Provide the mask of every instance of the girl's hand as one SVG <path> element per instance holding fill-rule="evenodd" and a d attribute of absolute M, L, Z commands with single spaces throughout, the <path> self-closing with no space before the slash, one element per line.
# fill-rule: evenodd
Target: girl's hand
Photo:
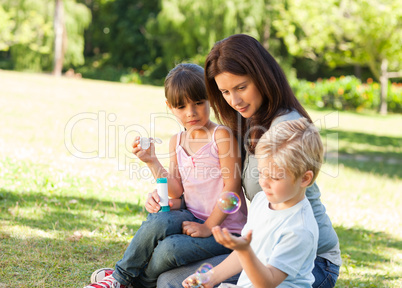
<path fill-rule="evenodd" d="M 196 274 L 193 274 L 188 277 L 182 282 L 183 287 L 188 288 L 196 287 L 200 287 L 199 285 L 200 285 L 196 276 Z M 207 282 L 206 283 L 202 283 L 201 287 L 202 287 L 207 288 L 213 288 L 213 286 L 211 283 Z"/>
<path fill-rule="evenodd" d="M 155 213 L 159 211 L 161 207 L 160 206 L 158 203 L 160 202 L 160 198 L 158 194 L 156 188 L 153 192 L 148 194 L 148 198 L 147 198 L 145 206 L 146 210 L 150 213 Z"/>
<path fill-rule="evenodd" d="M 145 206 L 146 210 L 150 213 L 156 213 L 160 210 L 161 206 L 159 205 L 160 199 L 156 189 L 153 192 L 148 194 L 148 198 L 147 198 Z M 169 199 L 168 203 L 171 209 L 180 209 L 181 199 Z"/>
<path fill-rule="evenodd" d="M 212 233 L 209 227 L 208 227 L 204 224 L 199 223 L 195 222 L 187 221 L 183 221 L 182 226 L 183 233 L 192 237 L 198 237 L 203 238 L 208 237 L 212 235 Z"/>
<path fill-rule="evenodd" d="M 145 150 L 139 145 L 140 141 L 140 137 L 138 136 L 137 136 L 132 144 L 133 149 L 132 150 L 133 154 L 137 156 L 139 159 L 145 163 L 149 163 L 155 160 L 155 145 L 154 143 L 150 143 L 150 147 L 149 148 Z"/>
<path fill-rule="evenodd" d="M 234 250 L 244 250 L 249 249 L 252 238 L 252 230 L 248 231 L 247 235 L 245 236 L 238 237 L 234 236 L 225 228 L 222 229 L 218 226 L 216 226 L 212 228 L 212 234 L 213 234 L 216 241 L 227 248 Z"/>

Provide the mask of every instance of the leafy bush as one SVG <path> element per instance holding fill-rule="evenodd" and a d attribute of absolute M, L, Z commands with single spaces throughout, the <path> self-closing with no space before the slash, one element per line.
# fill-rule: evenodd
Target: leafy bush
<path fill-rule="evenodd" d="M 328 108 L 340 110 L 350 110 L 361 111 L 365 109 L 377 109 L 379 105 L 380 95 L 380 85 L 369 78 L 366 83 L 362 83 L 359 79 L 353 76 L 342 76 L 338 78 L 332 77 L 328 79 L 319 79 L 315 82 L 311 82 L 304 80 L 292 79 L 290 83 L 296 96 L 303 105 L 322 108 Z M 388 87 L 388 94 L 387 98 L 388 110 L 391 112 L 402 113 L 402 84 L 391 83 Z"/>

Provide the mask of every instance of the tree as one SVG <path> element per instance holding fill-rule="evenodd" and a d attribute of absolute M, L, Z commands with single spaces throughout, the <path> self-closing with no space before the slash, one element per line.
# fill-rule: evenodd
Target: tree
<path fill-rule="evenodd" d="M 2 6 L 0 6 L 0 51 L 8 51 L 10 46 L 13 42 L 13 36 L 12 31 L 14 27 L 14 23 L 12 19 L 13 12 L 6 12 Z"/>
<path fill-rule="evenodd" d="M 0 15 L 5 14 L 6 18 L 0 17 L 0 25 L 6 26 L 6 30 L 0 29 L 0 34 L 8 36 L 10 29 L 12 35 L 5 38 L 0 38 L 0 49 L 5 50 L 9 49 L 13 64 L 14 70 L 49 71 L 53 70 L 54 33 L 53 24 L 55 0 L 0 0 Z M 64 66 L 84 64 L 83 50 L 84 44 L 84 29 L 88 26 L 91 19 L 90 11 L 82 4 L 76 3 L 75 0 L 63 0 L 65 11 L 65 18 L 66 30 L 69 40 L 69 44 L 66 50 Z"/>
<path fill-rule="evenodd" d="M 383 84 L 382 91 L 386 91 L 387 83 L 384 79 L 396 73 L 389 74 L 388 69 L 396 71 L 402 69 L 402 18 L 402 7 L 397 1 L 389 0 L 331 0 L 325 1 L 289 0 L 280 5 L 280 18 L 273 23 L 278 31 L 278 35 L 283 38 L 291 54 L 310 58 L 316 61 L 321 60 L 333 67 L 348 64 L 356 64 L 369 67 L 374 76 Z M 381 94 L 380 109 L 382 114 L 386 114 L 386 96 Z"/>
<path fill-rule="evenodd" d="M 150 19 L 147 24 L 147 37 L 160 43 L 164 55 L 163 60 L 168 68 L 172 66 L 176 63 L 187 60 L 197 63 L 202 64 L 206 56 L 214 44 L 218 41 L 233 34 L 240 33 L 245 33 L 254 37 L 263 43 L 266 48 L 274 49 L 278 44 L 271 24 L 277 12 L 275 10 L 277 0 L 257 0 L 253 1 L 233 0 L 164 0 L 162 3 L 161 11 L 155 19 Z"/>
<path fill-rule="evenodd" d="M 91 16 L 91 12 L 85 5 L 80 3 L 76 3 L 76 0 L 63 0 L 64 4 L 65 18 L 65 25 L 68 42 L 66 49 L 64 61 L 64 67 L 78 66 L 85 63 L 84 52 L 85 43 L 84 34 L 85 30 L 89 27 L 92 18 Z"/>
<path fill-rule="evenodd" d="M 119 68 L 126 67 L 134 68 L 141 70 L 143 65 L 150 64 L 158 55 L 157 47 L 146 38 L 145 26 L 148 19 L 156 16 L 160 9 L 160 0 L 81 0 L 92 10 L 93 20 L 86 34 L 86 55 L 91 56 L 104 54 L 104 57 L 108 59 L 107 63 L 115 66 Z"/>
<path fill-rule="evenodd" d="M 54 63 L 53 74 L 56 76 L 61 76 L 63 66 L 65 49 L 66 47 L 66 36 L 64 18 L 64 8 L 62 0 L 56 0 L 55 3 L 54 26 Z"/>

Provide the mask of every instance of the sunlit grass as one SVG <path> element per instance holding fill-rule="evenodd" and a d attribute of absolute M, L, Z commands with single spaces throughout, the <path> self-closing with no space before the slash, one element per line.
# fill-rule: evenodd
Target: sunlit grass
<path fill-rule="evenodd" d="M 167 165 L 167 144 L 170 136 L 181 129 L 166 111 L 162 87 L 142 86 L 62 78 L 57 79 L 49 76 L 0 71 L 0 213 L 0 287 L 81 287 L 88 283 L 90 274 L 100 267 L 112 267 L 121 257 L 132 236 L 146 216 L 143 206 L 147 194 L 154 189 L 155 185 L 147 168 L 131 155 L 130 144 L 138 134 L 157 136 L 163 140 L 163 144 L 156 147 L 163 164 Z M 322 194 L 322 198 L 340 239 L 343 263 L 337 287 L 401 287 L 402 263 L 402 209 L 401 196 L 402 162 L 401 115 L 380 116 L 374 113 L 361 114 L 342 112 L 308 110 L 322 134 L 328 154 L 318 181 Z"/>

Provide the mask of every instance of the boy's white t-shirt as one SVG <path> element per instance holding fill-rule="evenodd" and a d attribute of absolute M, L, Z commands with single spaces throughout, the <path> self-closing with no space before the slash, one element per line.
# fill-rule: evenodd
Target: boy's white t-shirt
<path fill-rule="evenodd" d="M 314 217 L 313 211 L 307 198 L 305 198 L 293 207 L 283 210 L 273 210 L 269 208 L 269 203 L 263 191 L 256 194 L 249 208 L 249 213 L 247 222 L 242 231 L 242 235 L 246 235 L 249 230 L 253 230 L 251 245 L 253 250 L 261 262 L 266 265 L 269 264 L 289 275 L 278 287 L 311 287 L 315 279 L 312 273 L 316 256 L 318 239 L 318 226 Z M 243 287 L 253 287 L 251 282 L 243 270 L 236 285 Z"/>

